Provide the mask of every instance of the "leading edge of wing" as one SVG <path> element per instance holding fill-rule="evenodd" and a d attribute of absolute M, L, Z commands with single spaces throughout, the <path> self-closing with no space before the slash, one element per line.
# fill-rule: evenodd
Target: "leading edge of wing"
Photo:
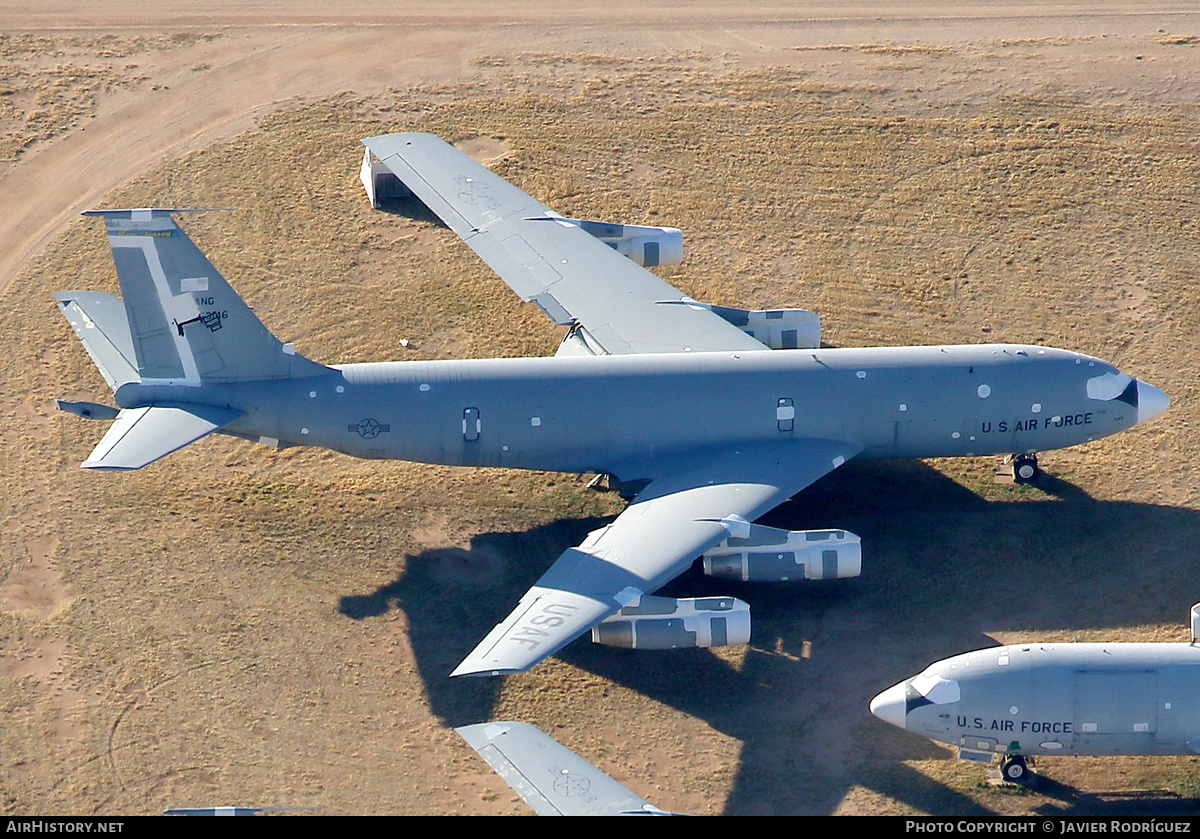
<path fill-rule="evenodd" d="M 659 474 L 614 522 L 592 533 L 578 546 L 566 550 L 523 597 L 515 609 L 487 635 L 450 675 L 502 675 L 527 670 L 624 606 L 635 604 L 687 568 L 696 557 L 728 536 L 731 524 L 752 521 L 857 454 L 862 446 L 832 440 L 797 440 L 764 445 L 740 447 L 711 455 L 684 459 L 660 467 Z"/>
<path fill-rule="evenodd" d="M 580 323 L 609 354 L 723 351 L 760 351 L 768 348 L 703 305 L 663 305 L 689 302 L 682 292 L 620 254 L 578 226 L 561 220 L 560 215 L 433 134 L 403 133 L 366 138 L 362 142 L 420 200 L 458 235 L 524 300 L 534 302 L 558 324 Z"/>

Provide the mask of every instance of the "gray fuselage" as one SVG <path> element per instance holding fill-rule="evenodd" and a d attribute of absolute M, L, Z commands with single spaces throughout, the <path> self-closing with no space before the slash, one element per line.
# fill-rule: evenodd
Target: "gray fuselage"
<path fill-rule="evenodd" d="M 960 345 L 955 346 L 502 359 L 346 364 L 320 376 L 207 386 L 193 391 L 197 400 L 247 413 L 225 431 L 276 445 L 315 445 L 366 458 L 391 458 L 442 464 L 612 473 L 626 480 L 652 477 L 655 463 L 723 446 L 793 439 L 833 439 L 862 445 L 861 458 L 991 455 L 1052 450 L 1093 440 L 1131 427 L 1138 421 L 1137 384 L 1103 361 L 1072 352 L 1037 346 Z M 116 399 L 122 407 L 187 402 L 194 389 L 133 384 L 119 388 Z"/>
<path fill-rule="evenodd" d="M 936 662 L 920 674 L 877 696 L 871 710 L 880 718 L 928 738 L 975 751 L 1028 755 L 1072 754 L 1089 755 L 1196 753 L 1200 735 L 1200 648 L 1192 644 L 1138 643 L 1064 643 L 1060 644 L 1025 644 L 979 650 Z"/>

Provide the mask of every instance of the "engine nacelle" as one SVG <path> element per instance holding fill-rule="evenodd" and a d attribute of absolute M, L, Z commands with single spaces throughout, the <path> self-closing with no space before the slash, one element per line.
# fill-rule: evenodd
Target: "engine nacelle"
<path fill-rule="evenodd" d="M 745 581 L 770 582 L 801 580 L 819 580 L 854 577 L 861 574 L 861 538 L 845 530 L 790 531 L 758 525 L 749 525 L 749 535 L 744 538 L 730 537 L 703 555 L 703 573 L 715 577 Z"/>
<path fill-rule="evenodd" d="M 683 257 L 683 239 L 681 230 L 676 228 L 632 225 L 555 217 L 555 221 L 577 226 L 643 267 L 681 264 Z"/>
<path fill-rule="evenodd" d="M 750 636 L 750 612 L 748 603 L 732 597 L 672 598 L 643 595 L 638 603 L 629 605 L 592 628 L 592 640 L 597 643 L 629 649 L 670 649 L 696 647 L 705 648 L 749 643 Z"/>
<path fill-rule="evenodd" d="M 815 349 L 820 347 L 821 338 L 820 315 L 803 309 L 747 310 L 710 304 L 697 304 L 705 307 L 772 349 Z"/>

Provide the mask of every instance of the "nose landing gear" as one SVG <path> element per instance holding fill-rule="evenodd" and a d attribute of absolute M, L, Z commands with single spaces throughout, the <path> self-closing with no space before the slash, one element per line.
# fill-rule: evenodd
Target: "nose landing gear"
<path fill-rule="evenodd" d="M 995 478 L 997 483 L 1032 484 L 1037 482 L 1042 474 L 1036 454 L 1030 453 L 1016 454 L 1006 458 L 1001 468 L 997 473 Z"/>
<path fill-rule="evenodd" d="M 1035 483 L 1042 474 L 1035 454 L 1014 455 L 1012 462 L 1014 481 L 1019 484 Z"/>
<path fill-rule="evenodd" d="M 1001 773 L 1005 782 L 1021 785 L 1029 784 L 1031 774 L 1029 770 L 1026 757 L 1022 755 L 1014 755 L 1005 759 L 1001 764 Z"/>

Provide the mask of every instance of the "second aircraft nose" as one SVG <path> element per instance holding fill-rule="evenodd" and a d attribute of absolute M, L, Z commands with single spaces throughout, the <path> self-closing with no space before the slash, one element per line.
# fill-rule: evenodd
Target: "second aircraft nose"
<path fill-rule="evenodd" d="M 891 687 L 874 697 L 870 704 L 870 711 L 880 719 L 901 728 L 905 728 L 907 687 L 907 682 L 902 682 Z"/>
<path fill-rule="evenodd" d="M 1137 406 L 1139 423 L 1148 421 L 1162 414 L 1170 406 L 1170 399 L 1163 391 L 1139 379 L 1137 383 L 1137 391 L 1138 401 Z"/>

